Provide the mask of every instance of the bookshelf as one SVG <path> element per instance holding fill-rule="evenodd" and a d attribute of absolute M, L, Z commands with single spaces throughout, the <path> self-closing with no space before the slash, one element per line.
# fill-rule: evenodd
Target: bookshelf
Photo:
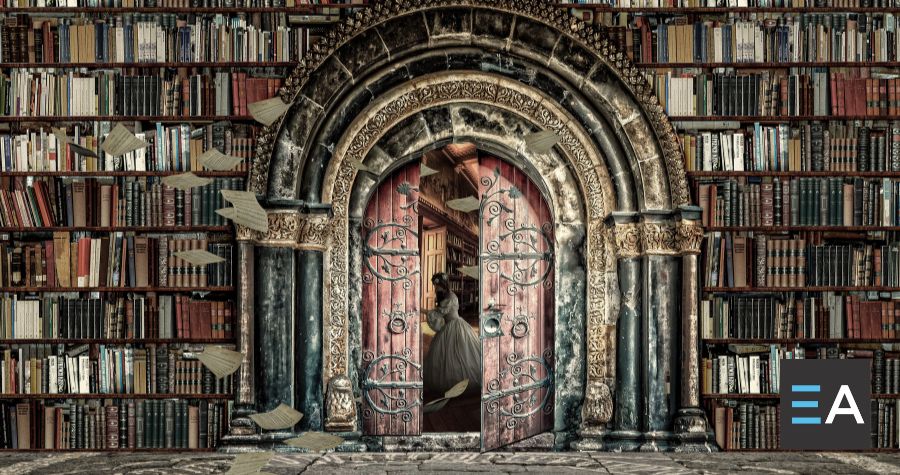
<path fill-rule="evenodd" d="M 229 429 L 234 393 L 232 375 L 217 380 L 197 358 L 209 344 L 233 349 L 237 307 L 234 229 L 213 211 L 224 206 L 219 189 L 243 189 L 259 126 L 250 115 L 247 105 L 276 96 L 283 80 L 331 22 L 367 6 L 358 1 L 297 5 L 292 1 L 260 7 L 261 2 L 177 1 L 115 1 L 100 7 L 96 1 L 38 2 L 0 1 L 0 241 L 0 451 L 61 451 L 162 452 L 214 450 Z M 106 136 L 120 123 L 149 146 L 116 158 L 106 154 L 101 146 Z M 198 157 L 212 149 L 245 159 L 233 171 L 215 171 L 202 168 Z M 182 193 L 163 184 L 162 179 L 187 172 L 215 181 Z M 175 251 L 207 249 L 225 261 L 198 267 L 175 256 Z"/>
<path fill-rule="evenodd" d="M 743 8 L 703 0 L 643 1 L 556 2 L 579 18 L 599 24 L 646 75 L 680 137 L 686 158 L 685 166 L 695 202 L 703 208 L 706 237 L 701 258 L 701 316 L 702 400 L 719 445 L 726 450 L 768 451 L 778 449 L 778 362 L 782 358 L 866 357 L 873 360 L 873 447 L 880 451 L 898 450 L 897 414 L 900 409 L 900 385 L 897 362 L 900 340 L 892 324 L 900 286 L 891 252 L 898 237 L 893 183 L 900 177 L 900 129 L 896 85 L 900 49 L 894 32 L 886 36 L 885 24 L 900 15 L 900 2 L 847 2 L 850 7 L 832 7 L 832 2 L 750 0 Z M 865 30 L 868 42 L 847 41 L 850 35 Z M 826 280 L 827 268 L 848 277 Z"/>

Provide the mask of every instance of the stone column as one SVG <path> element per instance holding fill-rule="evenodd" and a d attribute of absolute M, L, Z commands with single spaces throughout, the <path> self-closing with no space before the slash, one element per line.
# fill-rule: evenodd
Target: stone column
<path fill-rule="evenodd" d="M 645 405 L 642 423 L 644 441 L 641 447 L 641 451 L 659 451 L 668 449 L 672 436 L 672 424 L 678 405 L 677 378 L 678 333 L 677 328 L 681 278 L 678 253 L 675 240 L 675 227 L 672 211 L 647 211 L 642 216 L 643 310 L 641 347 L 643 364 L 642 382 Z"/>
<path fill-rule="evenodd" d="M 299 229 L 297 240 L 297 304 L 295 328 L 296 361 L 295 370 L 297 409 L 305 414 L 298 427 L 302 430 L 321 431 L 324 425 L 322 380 L 322 356 L 323 254 L 329 217 L 327 208 L 316 208 L 319 213 L 300 214 Z"/>
<path fill-rule="evenodd" d="M 617 379 L 615 392 L 614 430 L 609 434 L 607 448 L 616 451 L 629 451 L 639 449 L 641 438 L 641 418 L 644 398 L 640 380 L 642 363 L 640 350 L 642 301 L 641 239 L 639 215 L 635 213 L 616 212 L 611 214 L 609 219 L 614 237 L 620 298 L 620 307 L 617 326 L 616 361 L 616 373 Z"/>
<path fill-rule="evenodd" d="M 701 277 L 698 271 L 698 258 L 703 237 L 703 231 L 700 224 L 701 208 L 693 206 L 686 206 L 679 209 L 680 216 L 676 226 L 676 238 L 682 257 L 681 338 L 681 379 L 680 406 L 674 424 L 677 442 L 676 451 L 708 452 L 717 450 L 705 413 L 700 406 L 699 333 L 699 287 Z"/>
<path fill-rule="evenodd" d="M 236 253 L 237 265 L 237 319 L 234 330 L 236 337 L 236 350 L 242 354 L 243 358 L 235 380 L 235 404 L 229 432 L 229 436 L 234 436 L 239 439 L 256 433 L 253 423 L 247 416 L 255 411 L 255 399 L 254 330 L 255 323 L 254 312 L 254 247 L 246 228 L 238 226 Z"/>

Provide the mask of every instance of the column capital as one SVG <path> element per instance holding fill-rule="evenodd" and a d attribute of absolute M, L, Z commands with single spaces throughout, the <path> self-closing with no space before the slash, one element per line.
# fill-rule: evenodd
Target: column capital
<path fill-rule="evenodd" d="M 265 233 L 253 230 L 237 224 L 237 241 L 252 241 L 256 246 L 269 247 L 288 247 L 303 250 L 324 250 L 331 221 L 330 213 L 305 212 L 295 209 L 276 209 L 267 211 L 268 229 Z"/>
<path fill-rule="evenodd" d="M 699 254 L 701 250 L 701 246 L 704 233 L 701 223 L 701 218 L 702 208 L 695 206 L 683 206 L 678 209 L 679 218 L 676 224 L 676 235 L 678 247 L 682 254 Z"/>
<path fill-rule="evenodd" d="M 610 228 L 615 246 L 615 253 L 618 258 L 633 258 L 640 257 L 642 252 L 640 215 L 638 213 L 626 212 L 612 212 L 607 219 L 607 224 Z"/>
<path fill-rule="evenodd" d="M 673 211 L 661 210 L 650 210 L 641 214 L 642 226 L 642 240 L 644 253 L 650 255 L 677 255 L 679 251 L 676 240 L 676 233 L 674 215 Z"/>

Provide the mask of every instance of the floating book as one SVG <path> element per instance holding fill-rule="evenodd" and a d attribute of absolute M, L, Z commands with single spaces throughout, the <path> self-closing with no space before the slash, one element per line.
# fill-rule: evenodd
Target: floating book
<path fill-rule="evenodd" d="M 243 161 L 243 158 L 224 154 L 215 148 L 212 148 L 203 153 L 198 160 L 199 162 L 204 168 L 215 171 L 228 171 L 232 170 Z"/>
<path fill-rule="evenodd" d="M 52 131 L 54 135 L 61 144 L 67 144 L 76 154 L 93 157 L 97 157 L 97 154 L 93 151 L 82 146 L 72 139 L 68 138 L 63 128 L 53 128 Z"/>
<path fill-rule="evenodd" d="M 479 199 L 473 196 L 470 196 L 465 198 L 450 200 L 445 203 L 451 209 L 463 212 L 471 212 L 480 209 L 481 204 Z"/>
<path fill-rule="evenodd" d="M 273 124 L 286 113 L 290 106 L 286 104 L 278 97 L 275 97 L 265 100 L 252 103 L 247 106 L 250 115 L 256 120 L 264 125 L 269 126 Z"/>
<path fill-rule="evenodd" d="M 190 172 L 181 174 L 167 176 L 162 179 L 163 184 L 184 191 L 190 190 L 192 188 L 205 186 L 213 182 L 212 178 L 199 177 Z"/>
<path fill-rule="evenodd" d="M 552 149 L 559 141 L 559 135 L 552 131 L 542 131 L 530 134 L 524 137 L 525 145 L 527 151 L 538 154 L 544 154 L 549 153 Z"/>
<path fill-rule="evenodd" d="M 303 414 L 284 404 L 280 404 L 277 408 L 269 412 L 260 414 L 253 414 L 249 416 L 253 421 L 263 429 L 268 430 L 288 429 L 298 423 L 302 419 Z"/>
<path fill-rule="evenodd" d="M 216 346 L 207 346 L 198 356 L 199 361 L 212 372 L 219 379 L 234 373 L 239 369 L 242 359 L 241 353 Z"/>
<path fill-rule="evenodd" d="M 174 256 L 182 259 L 196 266 L 201 266 L 210 264 L 214 264 L 225 261 L 225 259 L 206 250 L 200 249 L 176 252 L 175 251 Z"/>
<path fill-rule="evenodd" d="M 229 470 L 226 474 L 231 475 L 240 475 L 257 474 L 261 473 L 261 469 L 266 465 L 273 456 L 275 452 L 256 452 L 254 453 L 240 453 L 235 457 Z"/>
<path fill-rule="evenodd" d="M 422 178 L 433 175 L 439 173 L 439 171 L 429 167 L 424 163 L 420 163 L 420 178 Z"/>
<path fill-rule="evenodd" d="M 478 266 L 462 266 L 458 268 L 459 273 L 477 280 L 479 277 L 480 270 Z"/>
<path fill-rule="evenodd" d="M 238 224 L 260 232 L 267 232 L 268 226 L 267 213 L 259 204 L 255 194 L 251 192 L 245 192 L 230 190 L 220 190 L 224 199 L 233 205 L 233 207 L 216 210 L 216 213 Z"/>
<path fill-rule="evenodd" d="M 120 123 L 107 135 L 100 148 L 106 153 L 114 157 L 118 157 L 127 153 L 135 151 L 148 146 L 148 143 L 136 136 Z"/>
<path fill-rule="evenodd" d="M 434 400 L 426 404 L 423 409 L 425 413 L 435 412 L 443 408 L 450 400 L 463 394 L 467 388 L 469 383 L 468 379 L 461 381 L 446 391 L 443 397 Z"/>

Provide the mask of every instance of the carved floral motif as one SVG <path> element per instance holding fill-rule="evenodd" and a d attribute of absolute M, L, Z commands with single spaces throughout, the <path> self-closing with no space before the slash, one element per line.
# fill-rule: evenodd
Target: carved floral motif
<path fill-rule="evenodd" d="M 683 253 L 689 253 L 696 254 L 700 253 L 703 236 L 703 230 L 699 222 L 695 221 L 685 221 L 684 220 L 676 222 L 676 237 L 679 251 Z"/>

